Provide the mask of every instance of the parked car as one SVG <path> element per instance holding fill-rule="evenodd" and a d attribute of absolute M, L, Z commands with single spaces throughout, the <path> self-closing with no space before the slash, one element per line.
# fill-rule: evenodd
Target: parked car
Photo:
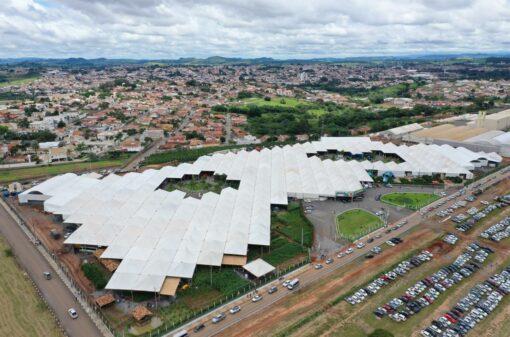
<path fill-rule="evenodd" d="M 256 295 L 252 298 L 252 302 L 257 302 L 261 300 L 262 300 L 262 296 L 257 294 L 258 295 Z"/>

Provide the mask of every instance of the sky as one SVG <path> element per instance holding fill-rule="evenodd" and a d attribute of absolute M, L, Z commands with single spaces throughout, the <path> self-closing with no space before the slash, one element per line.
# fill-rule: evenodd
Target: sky
<path fill-rule="evenodd" d="M 229 57 L 271 57 L 279 59 L 296 58 L 401 55 L 448 53 L 510 52 L 510 0 L 270 0 L 31 0 L 0 0 L 0 58 L 32 57 L 55 58 L 79 57 L 97 58 L 173 59 L 183 57 L 207 57 L 217 55 Z"/>

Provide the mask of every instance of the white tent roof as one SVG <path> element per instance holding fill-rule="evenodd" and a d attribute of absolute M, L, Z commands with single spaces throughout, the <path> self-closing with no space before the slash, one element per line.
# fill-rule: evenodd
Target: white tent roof
<path fill-rule="evenodd" d="M 44 200 L 45 211 L 63 215 L 64 222 L 79 224 L 79 228 L 67 239 L 65 243 L 107 247 L 101 257 L 123 260 L 106 288 L 152 291 L 162 285 L 165 277 L 191 278 L 197 264 L 219 266 L 225 254 L 245 256 L 249 245 L 270 245 L 271 205 L 286 205 L 289 197 L 300 198 L 333 197 L 337 195 L 350 195 L 362 189 L 361 182 L 373 181 L 366 170 L 377 170 L 379 175 L 387 171 L 402 175 L 408 172 L 418 175 L 441 173 L 452 176 L 463 174 L 470 178 L 472 168 L 489 160 L 499 162 L 502 158 L 494 153 L 473 152 L 464 148 L 454 148 L 448 145 L 427 145 L 399 146 L 372 141 L 365 137 L 324 138 L 320 141 L 249 152 L 245 151 L 201 157 L 192 164 L 182 164 L 176 167 L 167 166 L 159 170 L 148 169 L 142 173 L 131 172 L 121 176 L 111 174 L 101 179 L 96 175 L 78 175 L 70 173 L 51 178 L 19 195 L 19 201 Z M 168 178 L 180 179 L 185 175 L 198 175 L 204 171 L 226 176 L 228 180 L 239 181 L 239 189 L 226 188 L 219 194 L 208 192 L 200 199 L 186 197 L 183 191 L 168 192 L 157 188 Z M 378 151 L 399 156 L 403 163 L 335 160 L 322 160 L 315 154 L 332 150 L 361 154 Z"/>
<path fill-rule="evenodd" d="M 244 269 L 254 276 L 258 278 L 268 274 L 274 271 L 276 267 L 274 267 L 262 259 L 259 258 L 243 266 Z"/>

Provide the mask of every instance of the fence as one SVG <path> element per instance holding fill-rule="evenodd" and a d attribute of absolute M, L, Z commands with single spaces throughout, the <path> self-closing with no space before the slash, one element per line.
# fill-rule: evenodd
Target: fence
<path fill-rule="evenodd" d="M 277 279 L 281 276 L 291 272 L 311 262 L 308 256 L 307 258 L 298 263 L 288 267 L 282 270 L 278 270 L 269 276 L 259 280 L 254 285 L 253 283 L 242 287 L 228 295 L 220 298 L 207 307 L 201 309 L 183 317 L 178 321 L 171 324 L 166 323 L 159 327 L 151 331 L 137 337 L 160 337 L 177 328 L 201 316 L 211 312 L 221 306 L 245 295 L 252 291 Z M 116 333 L 114 337 L 124 337 L 124 333 Z"/>
<path fill-rule="evenodd" d="M 90 299 L 80 288 L 78 284 L 74 281 L 65 265 L 61 264 L 57 257 L 42 244 L 37 246 L 44 257 L 49 261 L 53 262 L 52 267 L 56 269 L 57 273 L 61 278 L 64 283 L 75 296 L 76 300 L 81 300 L 81 304 L 84 309 L 89 315 L 94 323 L 105 337 L 114 335 L 114 331 L 107 320 L 97 307 Z M 33 243 L 37 237 L 31 226 L 28 226 L 22 215 L 7 201 L 5 201 L 0 198 L 0 202 L 5 209 L 12 214 L 14 219 Z M 99 318 L 101 322 L 97 322 Z"/>
<path fill-rule="evenodd" d="M 228 295 L 218 299 L 208 306 L 183 317 L 178 321 L 171 324 L 165 323 L 161 326 L 144 334 L 139 335 L 139 337 L 159 337 L 200 316 L 208 313 L 238 297 L 243 296 L 259 287 L 277 279 L 281 276 L 291 272 L 309 263 L 311 258 L 307 257 L 298 263 L 288 267 L 282 270 L 278 270 L 270 276 L 265 276 L 256 282 L 240 288 Z M 50 251 L 43 245 L 39 245 L 52 260 L 59 270 L 64 274 L 68 281 L 70 286 L 70 290 L 75 294 L 77 300 L 80 299 L 83 305 L 88 307 L 87 313 L 93 312 L 110 334 L 116 337 L 122 337 L 126 336 L 126 331 L 117 331 L 110 323 L 108 319 L 86 293 L 83 292 L 78 284 L 72 278 L 67 266 L 61 263 L 56 255 Z M 25 232 L 29 232 L 35 239 L 36 237 L 32 227 L 27 225 L 21 214 L 13 207 L 9 203 L 2 201 L 8 208 L 21 222 L 20 224 Z M 96 325 L 96 321 L 92 318 Z"/>

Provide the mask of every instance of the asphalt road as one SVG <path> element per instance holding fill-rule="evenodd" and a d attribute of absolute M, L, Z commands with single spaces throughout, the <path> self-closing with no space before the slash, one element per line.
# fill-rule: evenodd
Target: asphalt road
<path fill-rule="evenodd" d="M 223 306 L 212 312 L 201 317 L 164 336 L 172 337 L 174 332 L 185 329 L 193 336 L 202 337 L 214 336 L 245 319 L 248 319 L 259 312 L 266 310 L 271 310 L 270 306 L 274 303 L 293 293 L 281 286 L 278 280 L 257 290 L 264 297 L 261 301 L 254 303 L 245 297 L 239 299 Z M 385 233 L 386 228 L 382 228 L 374 232 L 369 236 L 373 237 L 380 233 L 382 238 L 376 239 L 371 243 L 366 245 L 361 249 L 355 249 L 353 253 L 342 258 L 338 258 L 334 255 L 330 255 L 335 259 L 333 263 L 329 265 L 323 263 L 324 267 L 320 270 L 316 270 L 310 265 L 306 266 L 297 274 L 287 278 L 299 277 L 301 288 L 329 275 L 336 270 L 345 266 L 368 253 L 373 247 L 382 245 L 390 238 L 398 236 L 401 237 L 410 229 L 422 223 L 424 219 L 431 218 L 438 211 L 447 208 L 460 199 L 454 198 L 443 205 L 428 213 L 423 215 L 419 212 L 415 212 L 404 218 L 409 222 L 406 225 L 389 233 Z M 478 181 L 466 188 L 466 193 L 459 197 L 463 198 L 477 188 L 490 186 L 498 180 L 504 179 L 510 177 L 510 172 L 502 174 L 499 171 Z M 228 316 L 224 320 L 216 324 L 211 323 L 212 317 L 223 311 Z M 205 323 L 205 328 L 196 334 L 191 330 L 201 322 Z M 234 315 L 230 314 L 228 310 L 235 305 L 241 306 L 241 311 Z M 272 285 L 278 285 L 278 292 L 269 295 L 266 290 Z M 436 201 L 428 206 L 439 203 L 442 200 L 446 200 L 446 197 Z"/>
<path fill-rule="evenodd" d="M 62 281 L 53 271 L 49 264 L 23 232 L 9 214 L 0 205 L 0 232 L 8 241 L 18 261 L 28 273 L 31 279 L 35 282 L 48 303 L 54 311 L 67 334 L 71 337 L 100 337 L 102 335 L 96 326 L 82 308 L 73 295 Z M 72 319 L 69 315 L 67 311 L 71 307 L 75 308 L 79 316 L 77 319 Z M 42 273 L 46 271 L 51 271 L 53 276 L 51 280 L 46 280 Z"/>

